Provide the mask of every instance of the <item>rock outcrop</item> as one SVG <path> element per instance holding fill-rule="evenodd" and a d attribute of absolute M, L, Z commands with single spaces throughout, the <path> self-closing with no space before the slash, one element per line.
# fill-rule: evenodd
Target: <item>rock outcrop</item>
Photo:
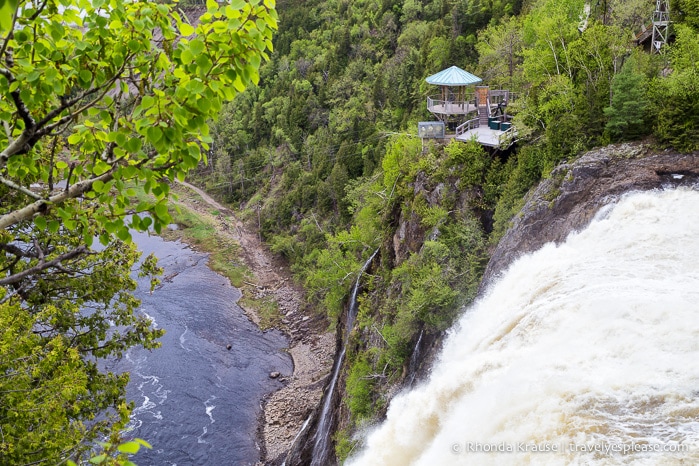
<path fill-rule="evenodd" d="M 489 262 L 481 286 L 482 290 L 499 274 L 521 255 L 533 252 L 549 242 L 561 242 L 571 233 L 587 226 L 602 206 L 612 203 L 627 192 L 666 188 L 682 185 L 697 185 L 699 181 L 699 153 L 683 154 L 672 151 L 654 152 L 650 146 L 640 143 L 629 143 L 609 146 L 589 152 L 572 162 L 560 165 L 533 191 L 528 194 L 523 209 L 512 221 L 512 225 L 497 246 Z"/>

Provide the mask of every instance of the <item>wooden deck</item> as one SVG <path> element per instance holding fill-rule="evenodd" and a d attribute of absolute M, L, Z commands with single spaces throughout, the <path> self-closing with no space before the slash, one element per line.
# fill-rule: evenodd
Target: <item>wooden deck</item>
<path fill-rule="evenodd" d="M 467 130 L 461 134 L 455 136 L 454 139 L 465 142 L 474 139 L 480 144 L 485 146 L 498 148 L 504 150 L 513 144 L 516 139 L 516 132 L 512 129 L 505 131 L 495 130 L 491 129 L 486 126 L 481 126 Z"/>
<path fill-rule="evenodd" d="M 465 115 L 477 111 L 477 107 L 474 102 L 456 102 L 439 100 L 428 98 L 428 103 L 427 107 L 430 112 L 437 115 Z"/>

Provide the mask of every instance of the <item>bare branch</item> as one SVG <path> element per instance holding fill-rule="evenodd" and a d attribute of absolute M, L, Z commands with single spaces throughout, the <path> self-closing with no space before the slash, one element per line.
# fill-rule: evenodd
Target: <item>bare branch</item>
<path fill-rule="evenodd" d="M 11 27 L 10 27 L 7 35 L 3 40 L 2 45 L 0 48 L 0 57 L 5 54 L 6 51 L 10 40 L 13 36 L 15 24 L 17 19 L 17 7 L 13 13 L 12 23 Z"/>
<path fill-rule="evenodd" d="M 46 199 L 41 199 L 18 210 L 8 213 L 0 218 L 0 229 L 4 229 L 21 221 L 29 219 L 35 214 L 44 211 L 52 204 L 58 204 L 70 199 L 78 197 L 92 189 L 92 185 L 97 181 L 107 182 L 113 179 L 115 166 L 111 170 L 99 176 L 79 182 L 59 193 Z"/>
<path fill-rule="evenodd" d="M 12 189 L 20 192 L 36 200 L 41 200 L 42 198 L 41 196 L 22 186 L 17 184 L 12 181 L 0 176 L 0 183 L 5 185 Z"/>
<path fill-rule="evenodd" d="M 3 304 L 7 302 L 14 297 L 14 296 L 19 295 L 21 296 L 24 290 L 24 286 L 19 286 L 19 287 L 15 289 L 11 292 L 6 293 L 6 295 L 1 299 L 0 300 L 0 304 Z"/>
<path fill-rule="evenodd" d="M 33 22 L 43 11 L 47 5 L 48 4 L 48 0 L 44 0 L 42 4 L 38 7 L 36 11 L 29 19 L 29 21 Z"/>
<path fill-rule="evenodd" d="M 125 63 L 113 77 L 100 86 L 89 89 L 70 99 L 63 100 L 60 105 L 49 112 L 40 120 L 36 122 L 20 97 L 19 90 L 11 93 L 18 114 L 25 123 L 25 129 L 15 141 L 8 138 L 9 144 L 0 154 L 0 168 L 4 167 L 8 159 L 14 155 L 27 152 L 43 137 L 53 132 L 56 128 L 70 123 L 76 116 L 100 102 L 125 70 L 128 59 Z M 97 94 L 93 99 L 53 123 L 48 124 L 65 111 L 70 109 L 86 98 Z M 10 84 L 16 80 L 10 69 L 0 68 L 0 75 L 4 76 Z M 8 56 L 8 66 L 12 66 L 12 57 Z"/>
<path fill-rule="evenodd" d="M 36 238 L 34 238 L 33 243 L 35 249 L 39 259 L 40 263 L 45 261 L 45 257 L 44 252 L 41 247 L 41 246 Z"/>
<path fill-rule="evenodd" d="M 33 131 L 24 130 L 17 139 L 12 140 L 9 144 L 0 154 L 0 168 L 4 167 L 8 159 L 13 155 L 24 152 L 27 152 L 31 147 L 30 143 L 31 139 L 34 135 Z"/>
<path fill-rule="evenodd" d="M 8 143 L 12 143 L 13 139 L 12 135 L 12 131 L 8 122 L 4 120 L 3 121 L 3 126 L 5 130 L 6 135 L 8 140 Z"/>
<path fill-rule="evenodd" d="M 0 279 L 0 286 L 18 283 L 30 276 L 38 273 L 49 268 L 61 268 L 61 263 L 64 261 L 69 260 L 83 254 L 87 253 L 88 251 L 87 247 L 82 245 L 69 252 L 62 254 L 50 261 L 46 262 L 41 262 L 35 266 L 13 275 Z"/>
<path fill-rule="evenodd" d="M 11 244 L 4 243 L 0 243 L 0 250 L 4 251 L 11 254 L 19 257 L 38 258 L 37 254 L 26 251 L 15 245 Z"/>
<path fill-rule="evenodd" d="M 33 131 L 36 126 L 36 122 L 32 116 L 27 106 L 21 98 L 19 88 L 10 93 L 10 94 L 18 114 L 21 117 L 25 124 L 25 131 Z M 10 85 L 16 81 L 16 79 L 9 69 L 0 69 L 0 74 L 5 77 Z M 13 64 L 13 60 L 11 50 L 6 50 L 6 63 L 10 68 Z"/>

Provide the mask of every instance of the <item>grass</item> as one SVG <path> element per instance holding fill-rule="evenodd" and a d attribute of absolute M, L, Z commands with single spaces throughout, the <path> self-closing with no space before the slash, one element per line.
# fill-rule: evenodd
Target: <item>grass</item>
<path fill-rule="evenodd" d="M 251 296 L 254 292 L 248 284 L 243 287 L 244 292 L 243 297 L 238 301 L 242 307 L 255 309 L 260 321 L 259 325 L 262 330 L 273 328 L 278 328 L 281 324 L 282 316 L 279 310 L 279 306 L 274 297 L 269 295 L 260 297 Z"/>
<path fill-rule="evenodd" d="M 235 260 L 240 252 L 240 247 L 234 240 L 218 232 L 213 221 L 178 203 L 179 213 L 173 208 L 170 213 L 174 221 L 178 226 L 177 230 L 166 229 L 162 233 L 163 238 L 170 240 L 178 239 L 204 252 L 209 253 L 209 265 L 212 270 L 228 278 L 233 286 L 241 288 L 245 285 L 245 281 L 251 280 L 252 275 L 245 265 Z"/>
<path fill-rule="evenodd" d="M 278 304 L 273 296 L 257 296 L 256 287 L 249 282 L 254 281 L 253 274 L 245 264 L 238 260 L 241 251 L 240 246 L 235 240 L 217 230 L 215 219 L 205 214 L 201 214 L 195 210 L 187 207 L 187 203 L 197 202 L 204 203 L 199 195 L 173 184 L 172 189 L 178 195 L 171 198 L 169 211 L 174 223 L 178 225 L 177 230 L 165 229 L 161 232 L 161 237 L 167 240 L 180 240 L 194 247 L 198 250 L 209 254 L 209 266 L 212 270 L 229 279 L 231 285 L 241 290 L 243 295 L 238 304 L 246 309 L 254 311 L 259 318 L 259 327 L 263 330 L 278 326 L 282 319 Z M 219 210 L 211 210 L 209 215 L 214 216 L 220 215 Z"/>

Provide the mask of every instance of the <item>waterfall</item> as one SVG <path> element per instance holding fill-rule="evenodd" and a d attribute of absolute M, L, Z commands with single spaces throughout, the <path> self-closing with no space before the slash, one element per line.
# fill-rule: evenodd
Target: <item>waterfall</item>
<path fill-rule="evenodd" d="M 463 465 L 590 465 L 625 464 L 646 465 L 699 464 L 699 192 L 686 189 L 629 194 L 613 206 L 603 209 L 585 230 L 570 235 L 561 245 L 548 244 L 538 251 L 517 260 L 462 317 L 449 335 L 426 383 L 393 399 L 385 422 L 367 435 L 365 449 L 345 464 L 354 466 Z"/>
<path fill-rule="evenodd" d="M 347 314 L 345 332 L 340 351 L 334 365 L 331 380 L 324 395 L 323 400 L 322 408 L 314 438 L 311 466 L 327 466 L 329 457 L 335 457 L 330 451 L 332 444 L 330 439 L 334 422 L 332 408 L 334 404 L 335 394 L 335 388 L 344 359 L 346 351 L 346 344 L 357 314 L 358 308 L 357 298 L 362 276 L 373 260 L 379 250 L 377 249 L 366 261 L 358 274 L 352 290 Z"/>
<path fill-rule="evenodd" d="M 409 377 L 406 386 L 412 386 L 415 381 L 417 374 L 418 367 L 421 357 L 421 347 L 422 340 L 424 333 L 424 328 L 420 333 L 417 341 L 409 361 L 408 367 Z"/>

